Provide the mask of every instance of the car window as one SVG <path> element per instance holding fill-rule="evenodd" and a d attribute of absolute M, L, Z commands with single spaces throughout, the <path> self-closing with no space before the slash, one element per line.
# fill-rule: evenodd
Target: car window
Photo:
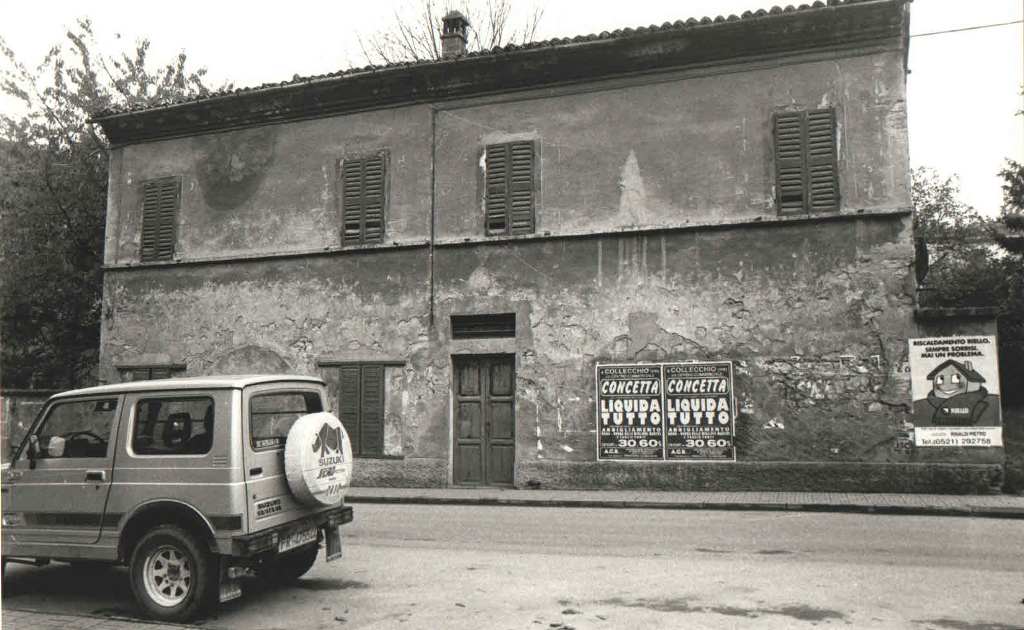
<path fill-rule="evenodd" d="M 198 397 L 182 398 L 161 397 L 141 399 L 136 405 L 135 420 L 132 431 L 132 449 L 135 454 L 144 455 L 198 455 L 208 453 L 212 446 L 214 423 L 214 400 L 209 397 Z"/>
<path fill-rule="evenodd" d="M 319 394 L 315 392 L 276 392 L 256 395 L 250 399 L 249 409 L 250 437 L 253 449 L 262 449 L 275 448 L 284 445 L 288 433 L 297 418 L 307 414 L 323 411 L 323 405 Z"/>
<path fill-rule="evenodd" d="M 39 458 L 102 458 L 107 456 L 108 446 L 117 407 L 117 399 L 106 399 L 58 403 L 52 406 L 35 433 L 39 441 Z"/>

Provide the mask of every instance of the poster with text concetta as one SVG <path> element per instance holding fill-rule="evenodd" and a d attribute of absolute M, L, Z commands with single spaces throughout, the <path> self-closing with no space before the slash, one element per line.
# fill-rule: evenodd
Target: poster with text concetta
<path fill-rule="evenodd" d="M 642 364 L 627 365 L 597 365 L 596 370 L 598 413 L 598 460 L 664 460 L 663 446 L 662 383 L 662 370 L 660 365 Z"/>
<path fill-rule="evenodd" d="M 664 419 L 666 456 L 667 460 L 735 460 L 734 433 L 734 408 L 732 362 L 716 362 L 663 364 L 665 398 Z"/>

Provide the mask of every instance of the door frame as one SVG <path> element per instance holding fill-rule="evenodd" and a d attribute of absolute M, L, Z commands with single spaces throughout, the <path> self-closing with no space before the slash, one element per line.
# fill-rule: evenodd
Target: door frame
<path fill-rule="evenodd" d="M 460 352 L 450 354 L 449 368 L 451 376 L 449 386 L 448 458 L 448 483 L 449 487 L 468 488 L 472 487 L 493 488 L 518 488 L 515 476 L 515 463 L 519 460 L 517 435 L 518 423 L 517 407 L 518 399 L 518 389 L 516 385 L 516 376 L 518 372 L 518 352 Z M 511 485 L 471 484 L 460 484 L 455 482 L 456 428 L 456 404 L 458 396 L 457 389 L 457 364 L 460 360 L 477 359 L 492 359 L 494 358 L 507 359 L 511 361 L 513 373 L 512 378 L 513 448 L 513 481 Z"/>

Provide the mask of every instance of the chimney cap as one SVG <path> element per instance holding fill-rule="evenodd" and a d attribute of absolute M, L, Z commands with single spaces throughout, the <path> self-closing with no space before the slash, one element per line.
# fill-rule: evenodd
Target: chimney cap
<path fill-rule="evenodd" d="M 466 50 L 468 19 L 460 12 L 456 10 L 451 10 L 443 18 L 441 39 L 442 47 L 442 58 L 449 59 L 464 55 Z"/>
<path fill-rule="evenodd" d="M 468 19 L 460 11 L 453 9 L 448 12 L 443 18 L 443 22 L 462 20 L 467 26 L 469 23 Z"/>

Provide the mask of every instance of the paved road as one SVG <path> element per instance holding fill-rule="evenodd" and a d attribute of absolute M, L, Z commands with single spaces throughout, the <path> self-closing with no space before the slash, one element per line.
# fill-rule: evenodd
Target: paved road
<path fill-rule="evenodd" d="M 329 565 L 319 564 L 295 587 L 270 590 L 251 589 L 243 599 L 225 606 L 203 622 L 204 627 L 255 630 L 314 628 L 596 628 L 901 628 L 945 630 L 1004 630 L 1024 628 L 1024 529 L 1019 520 L 770 512 L 724 512 L 445 506 L 360 505 L 347 535 L 346 559 Z M 4 610 L 40 610 L 57 613 L 135 615 L 124 570 L 82 574 L 60 564 L 45 568 L 10 567 Z"/>

